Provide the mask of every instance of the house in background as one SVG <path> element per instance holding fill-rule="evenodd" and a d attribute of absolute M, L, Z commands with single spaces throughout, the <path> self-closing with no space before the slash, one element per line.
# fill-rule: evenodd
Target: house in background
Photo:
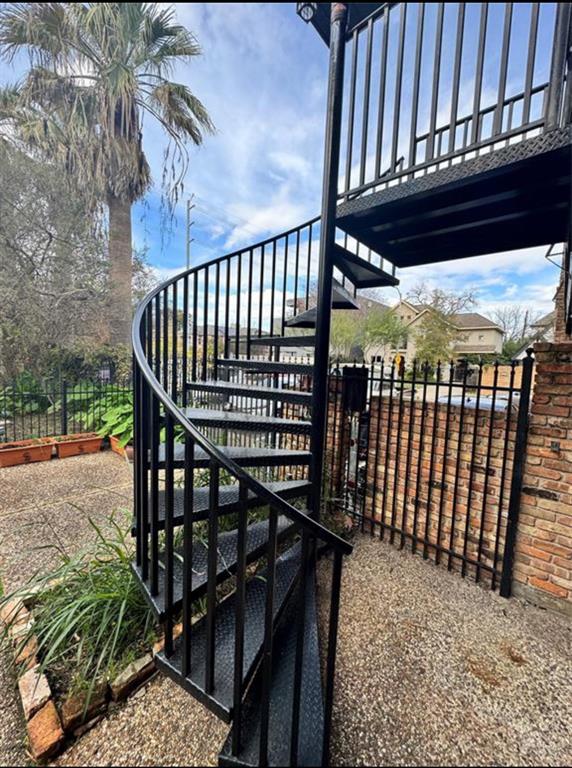
<path fill-rule="evenodd" d="M 514 356 L 513 360 L 523 360 L 527 355 L 527 349 L 536 343 L 542 342 L 546 342 L 550 343 L 554 342 L 555 335 L 556 315 L 556 310 L 553 310 L 539 319 L 535 322 L 530 324 L 530 336 L 523 344 Z"/>
<path fill-rule="evenodd" d="M 504 332 L 495 322 L 476 312 L 454 314 L 451 319 L 458 331 L 457 339 L 451 351 L 451 356 L 457 358 L 472 355 L 497 355 L 502 352 Z M 427 306 L 415 304 L 403 299 L 394 309 L 397 314 L 407 326 L 409 332 L 401 348 L 393 350 L 380 348 L 372 351 L 371 358 L 377 360 L 399 353 L 411 362 L 416 356 L 416 333 L 422 326 L 424 319 L 431 308 Z"/>

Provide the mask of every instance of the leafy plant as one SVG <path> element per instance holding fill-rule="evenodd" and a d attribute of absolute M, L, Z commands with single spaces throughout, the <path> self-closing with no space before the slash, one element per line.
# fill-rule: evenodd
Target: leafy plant
<path fill-rule="evenodd" d="M 17 377 L 13 383 L 0 391 L 0 417 L 7 417 L 20 416 L 28 414 L 42 413 L 50 409 L 50 400 L 39 381 L 30 373 L 24 372 Z"/>
<path fill-rule="evenodd" d="M 125 397 L 124 401 L 110 407 L 102 416 L 102 426 L 98 433 L 104 437 L 114 436 L 118 439 L 119 443 L 122 448 L 133 442 L 134 430 L 133 407 L 132 396 L 130 392 L 129 395 Z"/>
<path fill-rule="evenodd" d="M 104 425 L 104 419 L 107 413 L 114 409 L 128 405 L 132 408 L 132 392 L 130 387 L 124 387 L 113 384 L 97 384 L 87 381 L 80 381 L 66 393 L 66 406 L 69 416 L 86 431 L 91 431 L 102 429 Z M 63 405 L 60 397 L 48 412 L 61 412 Z"/>
<path fill-rule="evenodd" d="M 25 586 L 1 600 L 0 606 L 16 599 L 25 601 L 33 595 L 35 621 L 28 633 L 19 642 L 19 648 L 23 648 L 34 634 L 38 641 L 38 654 L 41 671 L 51 673 L 64 667 L 71 676 L 75 687 L 87 688 L 87 706 L 97 683 L 111 678 L 141 650 L 140 646 L 148 647 L 155 639 L 154 618 L 138 586 L 131 569 L 132 545 L 129 530 L 112 516 L 106 522 L 106 532 L 90 519 L 90 523 L 96 535 L 95 542 L 74 556 L 61 555 L 61 564 L 46 575 L 37 577 Z"/>

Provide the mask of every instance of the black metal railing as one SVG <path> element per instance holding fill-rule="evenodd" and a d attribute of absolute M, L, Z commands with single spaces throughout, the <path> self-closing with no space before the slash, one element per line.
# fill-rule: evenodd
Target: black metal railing
<path fill-rule="evenodd" d="M 109 411 L 131 399 L 132 386 L 131 379 L 120 380 L 110 383 L 86 380 L 70 382 L 66 379 L 50 379 L 30 386 L 29 380 L 23 386 L 18 380 L 0 389 L 0 443 L 36 438 L 59 436 L 85 431 L 99 431 L 104 425 L 104 418 Z"/>
<path fill-rule="evenodd" d="M 333 456 L 331 501 L 339 510 L 357 520 L 362 530 L 422 553 L 423 557 L 490 585 L 493 590 L 500 585 L 502 595 L 510 595 L 514 546 L 527 436 L 527 423 L 534 362 L 529 353 L 523 361 L 459 366 L 452 363 L 433 366 L 417 363 L 396 365 L 394 361 L 372 363 L 370 367 L 346 366 L 339 374 L 335 407 L 336 420 L 330 428 L 331 440 L 344 447 Z"/>
<path fill-rule="evenodd" d="M 307 476 L 307 469 L 296 466 L 246 470 L 225 453 L 225 446 L 241 446 L 239 430 L 197 427 L 184 409 L 201 404 L 204 397 L 191 386 L 204 381 L 230 381 L 244 385 L 248 380 L 248 371 L 230 374 L 221 361 L 229 358 L 253 360 L 267 335 L 282 335 L 289 314 L 311 306 L 317 219 L 301 227 L 181 273 L 152 291 L 138 307 L 133 326 L 134 366 L 134 460 L 137 572 L 152 596 L 162 595 L 161 611 L 165 624 L 165 656 L 171 658 L 174 652 L 174 626 L 182 614 L 182 650 L 179 673 L 185 678 L 193 673 L 193 633 L 194 543 L 202 537 L 208 548 L 204 614 L 206 623 L 204 692 L 212 693 L 218 660 L 215 651 L 216 610 L 219 597 L 217 567 L 221 529 L 219 517 L 220 492 L 228 483 L 238 486 L 237 563 L 232 571 L 236 592 L 233 699 L 233 753 L 237 755 L 241 748 L 242 704 L 246 684 L 243 677 L 246 583 L 251 576 L 246 548 L 246 528 L 253 495 L 264 506 L 269 535 L 261 555 L 265 565 L 264 579 L 266 586 L 262 672 L 262 718 L 260 738 L 260 765 L 267 764 L 269 714 L 275 616 L 275 583 L 277 558 L 285 542 L 282 520 L 288 520 L 287 538 L 292 542 L 301 536 L 298 587 L 302 599 L 312 573 L 308 566 L 317 548 L 326 546 L 333 554 L 331 598 L 326 666 L 324 756 L 328 754 L 331 717 L 342 560 L 352 547 L 311 517 L 270 490 L 261 481 Z M 288 411 L 280 402 L 262 404 L 254 391 L 230 405 L 248 412 L 260 446 L 296 448 L 296 434 L 287 438 L 268 433 L 256 417 L 266 414 L 300 418 L 301 412 Z M 298 611 L 299 637 L 295 660 L 295 691 L 292 718 L 293 732 L 299 719 L 305 610 Z M 303 390 L 309 373 L 304 369 L 294 380 L 270 372 L 265 384 Z M 198 518 L 193 512 L 197 486 L 208 486 L 208 510 Z M 229 397 L 209 398 L 208 407 L 229 408 Z M 175 519 L 175 496 L 183 492 L 183 520 Z M 182 602 L 175 597 L 175 568 L 182 578 Z M 266 361 L 279 361 L 280 349 L 268 348 Z M 291 758 L 295 764 L 296 740 L 292 741 Z"/>
<path fill-rule="evenodd" d="M 345 117 L 339 197 L 344 200 L 406 181 L 570 122 L 571 87 L 566 88 L 570 58 L 569 51 L 570 3 L 416 3 L 385 3 L 350 33 L 345 79 Z"/>

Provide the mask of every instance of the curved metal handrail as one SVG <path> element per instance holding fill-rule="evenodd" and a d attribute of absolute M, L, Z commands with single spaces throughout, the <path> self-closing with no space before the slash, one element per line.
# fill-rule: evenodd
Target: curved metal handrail
<path fill-rule="evenodd" d="M 160 401 L 176 422 L 203 450 L 223 468 L 273 508 L 321 539 L 343 554 L 350 554 L 354 548 L 349 543 L 272 492 L 225 454 L 213 443 L 184 415 L 156 377 L 147 359 L 141 339 L 141 331 L 145 313 L 155 297 L 162 293 L 172 285 L 187 277 L 240 254 L 246 249 L 241 249 L 183 271 L 165 281 L 150 291 L 141 301 L 137 307 L 132 326 L 132 340 L 134 356 L 140 372 L 155 396 Z M 306 226 L 317 222 L 320 217 L 315 217 L 306 223 L 248 247 L 247 250 L 253 250 L 294 233 Z"/>

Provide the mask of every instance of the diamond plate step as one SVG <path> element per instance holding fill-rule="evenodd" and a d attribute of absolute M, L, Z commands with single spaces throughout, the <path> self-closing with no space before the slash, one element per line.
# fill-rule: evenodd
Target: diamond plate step
<path fill-rule="evenodd" d="M 281 387 L 266 387 L 249 384 L 239 384 L 231 382 L 221 381 L 208 381 L 204 382 L 189 382 L 186 390 L 210 394 L 219 394 L 228 397 L 246 397 L 255 399 L 281 401 L 310 406 L 312 395 L 310 392 L 303 392 L 292 389 L 288 389 Z"/>
<path fill-rule="evenodd" d="M 236 572 L 237 562 L 237 549 L 238 531 L 234 530 L 218 535 L 217 583 L 221 582 Z M 206 592 L 207 583 L 208 541 L 205 537 L 205 541 L 195 541 L 193 548 L 192 600 L 198 599 Z M 164 552 L 159 552 L 160 561 L 158 595 L 151 595 L 150 581 L 143 581 L 141 567 L 133 566 L 146 598 L 159 621 L 165 618 L 164 602 L 165 598 L 164 562 Z M 268 540 L 268 520 L 248 525 L 247 534 L 247 561 L 252 562 L 265 553 Z M 173 568 L 173 611 L 177 611 L 182 607 L 183 587 L 183 549 L 182 545 L 174 549 Z M 280 516 L 278 520 L 278 540 L 282 540 L 292 533 L 296 526 L 286 517 Z"/>
<path fill-rule="evenodd" d="M 263 483 L 266 488 L 286 500 L 298 498 L 309 494 L 311 490 L 311 483 L 306 480 L 292 480 Z M 218 515 L 221 516 L 238 512 L 239 484 L 231 484 L 219 486 L 219 500 Z M 197 522 L 208 519 L 209 509 L 209 487 L 200 487 L 193 490 L 193 520 Z M 175 527 L 183 525 L 184 509 L 184 488 L 175 487 L 173 491 L 174 498 L 173 523 Z M 158 529 L 163 530 L 165 521 L 165 492 L 160 489 L 158 497 Z M 251 491 L 249 491 L 247 506 L 250 510 L 267 504 Z M 151 523 L 151 509 L 149 509 L 149 523 Z"/>
<path fill-rule="evenodd" d="M 294 676 L 298 622 L 297 613 L 297 600 L 294 594 L 285 611 L 273 643 L 273 659 L 268 740 L 268 766 L 292 766 L 290 751 L 293 703 Z M 304 646 L 297 760 L 295 764 L 299 766 L 322 766 L 324 716 L 314 579 L 307 586 Z M 232 755 L 232 732 L 228 737 L 219 756 L 219 766 L 261 766 L 259 752 L 262 692 L 261 667 L 244 701 L 241 735 L 241 748 L 238 755 Z"/>
<path fill-rule="evenodd" d="M 235 446 L 218 446 L 220 451 L 241 466 L 248 467 L 261 467 L 307 465 L 310 461 L 311 455 L 309 451 Z M 203 449 L 195 448 L 195 458 L 194 465 L 198 468 L 208 468 L 210 461 L 210 457 Z M 174 449 L 174 466 L 181 469 L 184 465 L 184 444 L 176 443 Z M 165 444 L 160 444 L 159 449 L 159 467 L 163 469 L 165 460 Z"/>
<path fill-rule="evenodd" d="M 332 299 L 332 309 L 337 310 L 359 310 L 359 304 L 343 286 L 334 280 Z M 314 306 L 288 320 L 285 324 L 286 327 L 311 329 L 316 327 L 317 313 L 317 307 Z"/>
<path fill-rule="evenodd" d="M 280 336 L 252 338 L 250 341 L 251 345 L 256 345 L 280 347 L 313 347 L 315 344 L 315 335 L 304 335 L 302 336 Z"/>
<path fill-rule="evenodd" d="M 219 358 L 216 365 L 231 368 L 238 368 L 245 369 L 254 373 L 268 373 L 300 375 L 312 375 L 313 371 L 313 365 L 300 363 L 278 362 L 247 359 L 237 359 Z"/>
<path fill-rule="evenodd" d="M 182 637 L 175 642 L 174 654 L 167 659 L 163 651 L 155 657 L 157 666 L 170 677 L 226 722 L 231 722 L 233 711 L 233 698 L 236 592 L 217 606 L 215 638 L 215 683 L 213 691 L 207 695 L 204 686 L 205 677 L 206 619 L 201 619 L 193 628 L 191 639 L 191 674 L 184 678 L 181 673 L 183 652 Z M 244 642 L 243 685 L 245 688 L 254 672 L 261 655 L 263 643 L 266 588 L 265 571 L 246 583 Z M 274 601 L 274 621 L 278 619 L 293 588 L 300 564 L 300 545 L 296 544 L 276 560 L 276 571 Z"/>
<path fill-rule="evenodd" d="M 261 432 L 286 433 L 308 435 L 311 430 L 311 422 L 295 419 L 288 419 L 256 414 L 245 413 L 238 411 L 231 411 L 211 409 L 191 408 L 186 408 L 181 410 L 189 420 L 198 427 L 214 427 Z"/>
<path fill-rule="evenodd" d="M 387 286 L 395 286 L 399 284 L 399 280 L 394 276 L 388 273 L 371 263 L 351 253 L 337 243 L 334 247 L 334 265 L 358 288 L 380 287 Z"/>

